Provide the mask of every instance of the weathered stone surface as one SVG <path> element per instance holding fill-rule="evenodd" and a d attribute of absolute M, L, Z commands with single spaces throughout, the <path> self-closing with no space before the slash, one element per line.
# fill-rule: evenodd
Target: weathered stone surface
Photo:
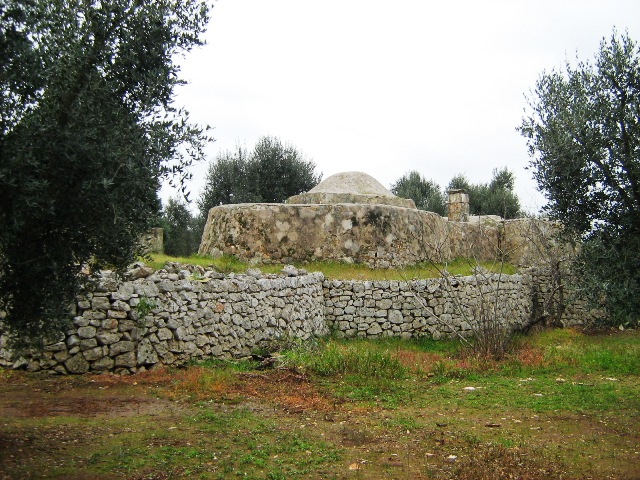
<path fill-rule="evenodd" d="M 125 283 L 120 285 L 116 291 L 111 294 L 111 299 L 115 301 L 120 300 L 126 302 L 130 300 L 135 291 L 133 284 L 129 283 Z"/>
<path fill-rule="evenodd" d="M 127 312 L 131 309 L 130 305 L 126 302 L 122 300 L 116 300 L 111 303 L 110 311 L 122 311 Z M 117 317 L 120 318 L 127 318 L 125 317 Z"/>
<path fill-rule="evenodd" d="M 86 339 L 81 339 L 79 343 L 79 349 L 82 351 L 90 349 L 98 345 L 97 339 L 95 338 L 84 338 Z"/>
<path fill-rule="evenodd" d="M 414 200 L 396 197 L 374 178 L 364 172 L 342 172 L 326 178 L 308 192 L 293 196 L 286 201 L 290 204 L 333 204 L 344 203 L 388 205 L 416 209 Z"/>
<path fill-rule="evenodd" d="M 344 204 L 326 205 L 242 204 L 238 205 L 224 205 L 211 209 L 200 247 L 200 254 L 208 254 L 213 248 L 228 254 L 232 254 L 248 260 L 258 255 L 261 262 L 306 261 L 326 259 L 361 262 L 373 266 L 389 267 L 413 264 L 429 258 L 440 262 L 449 256 L 446 242 L 426 242 L 425 239 L 446 239 L 447 221 L 431 212 L 385 205 Z"/>
<path fill-rule="evenodd" d="M 174 337 L 172 331 L 167 328 L 160 328 L 157 333 L 157 336 L 159 340 L 168 340 Z"/>
<path fill-rule="evenodd" d="M 458 334 L 467 335 L 473 332 L 473 318 L 482 298 L 491 302 L 498 283 L 503 297 L 499 303 L 499 315 L 515 329 L 525 326 L 536 308 L 541 308 L 551 291 L 550 274 L 542 269 L 530 269 L 524 274 L 499 277 L 480 270 L 477 277 L 454 278 L 451 282 L 438 279 L 426 279 L 408 282 L 325 280 L 320 273 L 308 274 L 297 269 L 297 277 L 287 272 L 279 276 L 232 275 L 218 280 L 211 278 L 205 283 L 185 279 L 188 268 L 176 268 L 173 273 L 158 271 L 146 281 L 156 282 L 169 281 L 176 283 L 174 290 L 156 294 L 157 307 L 140 323 L 130 319 L 106 318 L 107 311 L 97 302 L 98 310 L 85 310 L 82 317 L 76 317 L 76 326 L 65 332 L 66 337 L 38 352 L 17 359 L 9 349 L 6 337 L 0 336 L 0 365 L 59 373 L 82 373 L 89 371 L 136 372 L 138 368 L 160 363 L 171 365 L 206 356 L 227 357 L 244 357 L 263 342 L 285 336 L 303 340 L 328 334 L 330 328 L 339 337 L 373 337 L 396 336 L 404 338 L 427 335 L 437 338 Z M 122 300 L 113 298 L 116 292 L 123 292 L 133 304 L 140 299 L 134 291 L 140 280 L 119 285 L 114 292 L 100 292 L 87 298 L 112 298 L 112 305 Z M 567 307 L 567 319 L 584 319 L 590 314 L 578 302 Z M 456 305 L 464 305 L 464 316 Z M 534 306 L 532 292 L 537 292 Z"/>
<path fill-rule="evenodd" d="M 113 357 L 122 353 L 127 352 L 133 351 L 135 348 L 135 343 L 130 341 L 119 341 L 109 346 L 109 355 Z"/>
<path fill-rule="evenodd" d="M 134 280 L 137 279 L 146 278 L 153 274 L 154 272 L 153 268 L 152 268 L 145 266 L 140 266 L 129 271 L 128 273 L 130 277 Z"/>
<path fill-rule="evenodd" d="M 114 360 L 114 367 L 125 367 L 132 368 L 136 367 L 136 353 L 132 351 L 116 356 Z"/>
<path fill-rule="evenodd" d="M 95 337 L 96 333 L 96 328 L 92 326 L 84 326 L 77 329 L 77 335 L 82 339 L 92 338 Z"/>
<path fill-rule="evenodd" d="M 108 298 L 106 297 L 94 297 L 91 301 L 91 308 L 94 310 L 102 310 L 107 311 L 110 307 L 110 302 Z"/>
<path fill-rule="evenodd" d="M 90 367 L 92 371 L 108 371 L 112 370 L 115 364 L 114 359 L 108 357 L 104 357 L 91 363 Z"/>
<path fill-rule="evenodd" d="M 159 292 L 158 288 L 154 282 L 148 280 L 140 281 L 141 280 L 133 282 L 134 291 L 139 297 L 143 297 L 154 298 L 158 296 Z"/>
<path fill-rule="evenodd" d="M 82 354 L 77 354 L 70 358 L 65 362 L 65 366 L 69 373 L 78 374 L 85 373 L 89 371 L 89 365 L 88 361 L 84 358 Z"/>
<path fill-rule="evenodd" d="M 75 316 L 73 322 L 75 326 L 80 327 L 84 327 L 89 325 L 90 319 L 88 316 L 77 316 L 76 318 Z"/>
<path fill-rule="evenodd" d="M 60 351 L 66 349 L 66 345 L 64 341 L 63 341 L 44 346 L 44 351 L 55 352 Z"/>
<path fill-rule="evenodd" d="M 104 356 L 103 349 L 103 348 L 99 346 L 97 347 L 92 348 L 94 349 L 87 350 L 82 352 L 82 354 L 87 361 L 93 361 L 103 357 Z"/>
<path fill-rule="evenodd" d="M 123 334 L 117 332 L 103 331 L 96 333 L 96 337 L 98 341 L 101 345 L 109 345 L 118 342 Z"/>
<path fill-rule="evenodd" d="M 158 363 L 159 359 L 157 354 L 152 344 L 149 339 L 144 339 L 138 344 L 137 359 L 137 365 L 145 365 Z"/>
<path fill-rule="evenodd" d="M 125 319 L 128 317 L 127 312 L 128 311 L 120 310 L 108 310 L 107 313 L 107 318 L 120 319 Z"/>

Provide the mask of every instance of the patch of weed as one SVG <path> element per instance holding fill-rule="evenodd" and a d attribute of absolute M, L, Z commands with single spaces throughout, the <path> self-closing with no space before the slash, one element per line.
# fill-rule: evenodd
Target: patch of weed
<path fill-rule="evenodd" d="M 367 342 L 357 341 L 345 341 L 329 340 L 319 348 L 311 350 L 298 349 L 284 353 L 293 363 L 320 375 L 326 376 L 350 374 L 372 379 L 398 379 L 405 378 L 407 373 L 406 368 L 388 351 L 381 348 L 376 348 Z"/>

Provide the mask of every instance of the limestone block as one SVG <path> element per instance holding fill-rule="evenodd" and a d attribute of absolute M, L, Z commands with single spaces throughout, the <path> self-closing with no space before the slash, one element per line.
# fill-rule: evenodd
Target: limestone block
<path fill-rule="evenodd" d="M 136 355 L 134 351 L 130 351 L 117 356 L 116 356 L 114 360 L 114 367 L 125 367 L 132 368 L 136 367 Z"/>
<path fill-rule="evenodd" d="M 386 298 L 384 299 L 378 300 L 376 303 L 376 307 L 379 309 L 383 310 L 387 310 L 392 307 L 393 303 L 391 299 Z"/>
<path fill-rule="evenodd" d="M 105 319 L 106 317 L 106 310 L 104 311 L 88 310 L 84 311 L 82 316 L 88 319 L 89 320 L 89 324 L 92 324 L 96 322 L 94 321 L 99 321 Z"/>
<path fill-rule="evenodd" d="M 390 310 L 388 316 L 389 321 L 393 324 L 400 324 L 404 322 L 404 319 L 401 312 L 397 310 Z"/>
<path fill-rule="evenodd" d="M 132 341 L 138 341 L 143 338 L 146 333 L 147 333 L 148 329 L 144 327 L 135 327 L 128 332 Z"/>
<path fill-rule="evenodd" d="M 121 332 L 125 332 L 131 330 L 137 326 L 137 324 L 135 321 L 128 319 L 122 319 L 121 321 L 120 319 L 118 326 L 118 330 Z"/>
<path fill-rule="evenodd" d="M 153 298 L 158 297 L 159 293 L 159 290 L 155 283 L 147 280 L 148 281 L 137 281 L 133 283 L 134 290 L 135 294 L 140 297 L 144 297 Z"/>
<path fill-rule="evenodd" d="M 137 365 L 146 365 L 158 363 L 159 359 L 155 349 L 150 340 L 144 339 L 138 344 L 137 357 Z"/>
<path fill-rule="evenodd" d="M 107 318 L 101 322 L 101 328 L 105 330 L 113 330 L 117 328 L 118 326 L 118 320 L 114 318 Z"/>
<path fill-rule="evenodd" d="M 372 336 L 377 336 L 382 333 L 382 329 L 380 325 L 377 323 L 373 323 L 369 329 L 367 329 L 367 335 Z"/>
<path fill-rule="evenodd" d="M 76 318 L 75 316 L 73 322 L 75 326 L 80 327 L 85 327 L 89 325 L 90 318 L 83 316 L 77 316 Z"/>
<path fill-rule="evenodd" d="M 121 310 L 108 310 L 107 313 L 107 318 L 120 319 L 126 319 L 128 316 L 127 311 Z"/>
<path fill-rule="evenodd" d="M 120 285 L 117 291 L 111 293 L 111 299 L 115 301 L 119 300 L 122 301 L 129 301 L 135 292 L 133 284 L 129 283 L 125 283 Z"/>
<path fill-rule="evenodd" d="M 86 299 L 82 299 L 77 302 L 77 305 L 78 309 L 83 310 L 85 310 L 91 308 L 91 303 L 90 301 Z"/>
<path fill-rule="evenodd" d="M 65 366 L 69 373 L 77 374 L 86 373 L 89 369 L 89 363 L 82 354 L 76 354 L 70 358 L 65 362 Z"/>
<path fill-rule="evenodd" d="M 171 317 L 166 321 L 166 325 L 169 329 L 174 330 L 183 325 L 175 318 Z"/>
<path fill-rule="evenodd" d="M 64 363 L 70 356 L 68 351 L 66 349 L 58 352 L 55 352 L 54 357 L 55 360 L 60 363 Z"/>
<path fill-rule="evenodd" d="M 115 300 L 115 301 L 111 303 L 111 310 L 128 312 L 131 308 L 130 306 L 127 302 L 120 300 Z"/>
<path fill-rule="evenodd" d="M 115 343 L 119 341 L 122 335 L 121 333 L 108 331 L 100 331 L 95 335 L 100 345 L 109 345 Z"/>
<path fill-rule="evenodd" d="M 130 341 L 119 341 L 109 346 L 109 356 L 113 357 L 121 354 L 125 352 L 132 352 L 135 348 L 135 343 Z"/>
<path fill-rule="evenodd" d="M 91 301 L 91 308 L 94 310 L 101 310 L 105 311 L 109 309 L 111 304 L 110 303 L 109 299 L 106 297 L 94 297 Z"/>
<path fill-rule="evenodd" d="M 87 361 L 94 361 L 98 359 L 103 357 L 103 350 L 101 346 L 100 346 L 87 350 L 83 351 L 82 354 Z"/>
<path fill-rule="evenodd" d="M 113 359 L 109 357 L 103 357 L 91 363 L 90 368 L 93 371 L 108 371 L 113 369 L 115 363 Z"/>
<path fill-rule="evenodd" d="M 49 345 L 44 346 L 44 351 L 47 352 L 55 352 L 63 350 L 66 350 L 66 344 L 64 341 L 60 341 Z"/>
<path fill-rule="evenodd" d="M 92 326 L 85 326 L 77 329 L 77 335 L 82 339 L 94 338 L 96 334 L 96 328 Z"/>

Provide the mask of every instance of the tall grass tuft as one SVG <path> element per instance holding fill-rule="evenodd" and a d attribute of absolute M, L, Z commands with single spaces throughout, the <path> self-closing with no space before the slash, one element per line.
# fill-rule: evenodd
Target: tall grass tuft
<path fill-rule="evenodd" d="M 390 352 L 376 348 L 372 348 L 372 344 L 358 341 L 344 342 L 338 342 L 331 340 L 316 349 L 297 349 L 284 353 L 285 357 L 290 361 L 301 367 L 323 376 L 350 374 L 381 379 L 397 379 L 406 378 L 407 370 Z"/>

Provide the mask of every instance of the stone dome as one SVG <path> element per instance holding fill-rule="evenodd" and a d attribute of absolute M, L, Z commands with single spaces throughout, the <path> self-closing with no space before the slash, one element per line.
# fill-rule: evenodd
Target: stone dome
<path fill-rule="evenodd" d="M 413 200 L 400 198 L 394 195 L 372 176 L 362 172 L 351 171 L 335 174 L 325 179 L 308 192 L 293 196 L 288 199 L 287 204 L 373 204 L 388 205 L 407 208 L 416 208 Z"/>

